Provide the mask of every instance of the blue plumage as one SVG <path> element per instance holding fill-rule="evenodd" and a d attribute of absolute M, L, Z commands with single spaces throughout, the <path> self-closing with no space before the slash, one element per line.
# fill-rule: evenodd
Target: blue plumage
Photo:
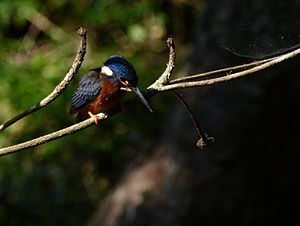
<path fill-rule="evenodd" d="M 99 78 L 99 73 L 100 75 L 101 68 L 95 68 L 86 73 L 80 80 L 79 84 L 77 88 L 72 96 L 71 100 L 71 104 L 73 108 L 72 112 L 76 112 L 76 110 L 81 108 L 97 97 L 101 90 L 101 84 L 102 82 Z"/>

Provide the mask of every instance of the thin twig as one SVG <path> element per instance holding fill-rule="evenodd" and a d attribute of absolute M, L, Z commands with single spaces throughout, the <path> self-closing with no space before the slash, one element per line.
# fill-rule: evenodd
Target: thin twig
<path fill-rule="evenodd" d="M 207 135 L 201 128 L 199 121 L 198 121 L 196 116 L 190 107 L 181 94 L 174 90 L 172 92 L 180 101 L 184 106 L 188 112 L 194 124 L 198 134 L 199 138 L 199 139 L 197 142 L 197 146 L 201 148 L 202 149 L 207 147 L 213 143 L 214 142 L 214 138 L 212 137 L 207 136 Z"/>
<path fill-rule="evenodd" d="M 273 58 L 269 58 L 264 60 L 257 61 L 246 64 L 236 66 L 225 68 L 215 70 L 198 74 L 194 75 L 191 75 L 174 79 L 169 82 L 171 84 L 184 82 L 193 80 L 202 79 L 206 77 L 224 72 L 232 71 L 240 69 L 243 69 L 255 66 L 260 65 L 264 63 L 268 62 L 276 58 L 274 56 Z"/>
<path fill-rule="evenodd" d="M 80 28 L 77 33 L 81 36 L 80 45 L 75 58 L 73 62 L 72 66 L 69 71 L 64 78 L 55 88 L 49 95 L 39 102 L 21 113 L 0 125 L 0 131 L 2 131 L 9 126 L 13 124 L 19 120 L 39 110 L 47 105 L 56 99 L 67 87 L 79 69 L 83 61 L 85 53 L 86 53 L 86 31 L 84 28 Z"/>

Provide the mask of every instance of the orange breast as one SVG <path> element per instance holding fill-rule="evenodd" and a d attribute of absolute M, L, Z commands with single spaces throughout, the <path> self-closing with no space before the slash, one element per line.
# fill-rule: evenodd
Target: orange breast
<path fill-rule="evenodd" d="M 80 121 L 89 117 L 88 112 L 90 112 L 93 114 L 97 114 L 101 112 L 103 112 L 103 113 L 107 111 L 116 105 L 120 103 L 125 94 L 125 91 L 121 90 L 120 89 L 120 83 L 115 81 L 111 81 L 107 79 L 104 79 L 103 81 L 101 90 L 98 96 L 78 113 L 76 121 Z"/>

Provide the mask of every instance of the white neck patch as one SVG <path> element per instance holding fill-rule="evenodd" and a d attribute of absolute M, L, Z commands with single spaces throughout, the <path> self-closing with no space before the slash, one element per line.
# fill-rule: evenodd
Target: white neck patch
<path fill-rule="evenodd" d="M 108 76 L 112 76 L 113 75 L 113 71 L 108 67 L 107 66 L 103 66 L 101 69 L 101 73 L 102 73 Z"/>

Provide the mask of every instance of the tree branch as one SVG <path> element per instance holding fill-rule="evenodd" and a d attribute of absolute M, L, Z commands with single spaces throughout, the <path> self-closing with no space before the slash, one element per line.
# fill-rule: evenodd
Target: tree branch
<path fill-rule="evenodd" d="M 175 60 L 176 56 L 175 45 L 173 38 L 168 38 L 166 42 L 169 49 L 169 57 L 168 61 L 167 66 L 164 72 L 152 85 L 147 88 L 150 89 L 154 89 L 157 87 L 159 87 L 169 83 L 170 79 L 170 77 L 175 66 Z"/>
<path fill-rule="evenodd" d="M 225 82 L 241 77 L 252 74 L 275 65 L 288 59 L 296 56 L 300 54 L 300 48 L 297 49 L 290 52 L 276 57 L 269 60 L 267 58 L 266 62 L 259 65 L 246 70 L 241 71 L 236 73 L 223 75 L 223 76 L 215 78 L 209 78 L 204 80 L 198 81 L 186 82 L 182 82 L 173 84 L 169 84 L 162 86 L 158 86 L 154 87 L 155 91 L 160 92 L 168 91 L 172 90 L 183 89 L 198 87 L 202 86 L 211 85 L 218 83 Z M 188 80 L 191 77 L 189 76 L 184 77 Z M 193 75 L 197 78 L 198 75 Z M 169 82 L 172 83 L 172 81 Z"/>
<path fill-rule="evenodd" d="M 89 127 L 94 124 L 95 124 L 95 121 L 92 117 L 88 119 L 81 122 L 68 127 L 54 132 L 22 143 L 3 148 L 0 149 L 0 156 L 8 155 L 9 154 L 13 153 L 40 145 L 48 142 L 74 133 Z M 99 120 L 103 120 L 106 118 L 106 114 L 101 113 L 97 115 L 99 119 Z"/>
<path fill-rule="evenodd" d="M 233 71 L 240 69 L 244 69 L 260 65 L 266 62 L 268 62 L 274 59 L 275 57 L 273 58 L 269 58 L 264 60 L 256 61 L 246 64 L 236 66 L 225 68 L 215 70 L 202 73 L 194 75 L 190 75 L 185 77 L 181 77 L 173 80 L 168 83 L 172 84 L 182 82 L 190 81 L 200 79 L 217 74 L 224 72 L 228 72 L 230 73 Z"/>
<path fill-rule="evenodd" d="M 173 39 L 168 39 L 167 43 L 169 48 L 169 60 L 166 68 L 163 74 L 151 85 L 142 93 L 148 98 L 158 93 L 162 92 L 180 89 L 205 86 L 228 81 L 237 78 L 242 77 L 267 68 L 300 54 L 300 48 L 279 56 L 270 58 L 259 62 L 254 62 L 250 64 L 237 66 L 230 69 L 222 69 L 210 72 L 207 72 L 205 76 L 211 75 L 222 72 L 234 69 L 238 69 L 252 67 L 252 68 L 232 74 L 228 74 L 215 78 L 209 78 L 199 81 L 192 81 L 203 77 L 203 72 L 202 74 L 187 76 L 182 80 L 169 80 L 175 65 L 175 48 Z M 15 145 L 3 148 L 0 149 L 0 156 L 2 156 L 37 146 L 38 145 L 51 141 L 84 129 L 94 124 L 94 119 L 88 119 L 84 121 L 52 133 Z M 58 95 L 62 93 L 78 69 L 82 62 L 85 51 L 85 34 L 81 44 L 84 43 L 78 52 L 72 67 L 66 77 L 49 96 L 33 107 L 33 110 L 29 114 L 39 109 L 54 100 Z M 100 120 L 106 119 L 107 115 L 100 113 L 98 115 Z M 131 105 L 133 101 L 132 99 L 125 102 L 125 105 Z M 118 110 L 108 116 L 121 112 Z M 134 98 L 134 102 L 138 102 L 138 100 Z M 79 63 L 75 63 L 78 59 Z M 16 121 L 23 117 L 19 117 Z M 185 82 L 191 80 L 191 82 Z"/>
<path fill-rule="evenodd" d="M 56 99 L 67 87 L 79 69 L 83 61 L 85 53 L 86 53 L 86 31 L 83 27 L 78 30 L 78 33 L 81 37 L 79 49 L 78 50 L 76 56 L 70 69 L 64 78 L 55 88 L 49 95 L 39 102 L 26 110 L 0 125 L 0 132 L 2 131 L 19 120 L 39 110 L 47 105 Z"/>

